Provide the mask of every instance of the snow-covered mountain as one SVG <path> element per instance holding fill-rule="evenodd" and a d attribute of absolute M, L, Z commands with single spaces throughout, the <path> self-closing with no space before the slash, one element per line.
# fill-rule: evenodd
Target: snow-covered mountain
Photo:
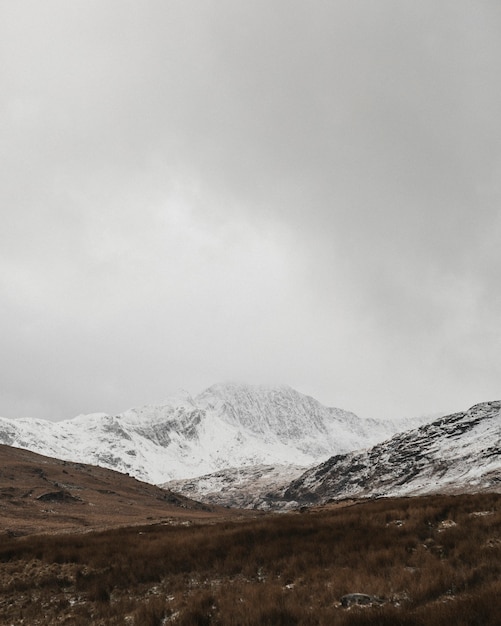
<path fill-rule="evenodd" d="M 212 505 L 254 509 L 287 508 L 287 503 L 282 502 L 284 493 L 289 486 L 292 480 L 303 474 L 305 470 L 304 466 L 290 465 L 257 465 L 255 466 L 226 468 L 213 473 L 189 479 L 173 480 L 167 482 L 161 486 L 171 491 L 197 501 Z M 295 508 L 294 502 L 291 508 Z"/>
<path fill-rule="evenodd" d="M 493 401 L 475 405 L 467 411 L 440 418 L 415 430 L 396 435 L 387 441 L 368 449 L 332 457 L 320 465 L 310 469 L 293 481 L 286 490 L 281 489 L 276 492 L 277 501 L 300 504 L 324 503 L 332 499 L 379 496 L 418 495 L 442 492 L 449 493 L 488 491 L 501 491 L 501 401 Z"/>
<path fill-rule="evenodd" d="M 48 456 L 94 464 L 124 472 L 151 483 L 163 483 L 171 479 L 190 478 L 234 467 L 263 465 L 310 466 L 331 456 L 374 444 L 385 439 L 396 431 L 398 426 L 393 423 L 361 418 L 350 412 L 324 406 L 312 398 L 285 386 L 277 387 L 252 386 L 237 384 L 217 384 L 193 398 L 188 395 L 170 400 L 160 406 L 147 406 L 126 411 L 118 415 L 94 414 L 57 422 L 26 418 L 12 420 L 0 418 L 0 443 L 27 449 Z"/>

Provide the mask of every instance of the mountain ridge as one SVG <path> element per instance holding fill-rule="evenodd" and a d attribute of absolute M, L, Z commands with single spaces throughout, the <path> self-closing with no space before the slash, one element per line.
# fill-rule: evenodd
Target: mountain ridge
<path fill-rule="evenodd" d="M 326 459 L 334 453 L 343 453 L 382 441 L 395 432 L 395 424 L 357 416 L 349 411 L 325 406 L 313 398 L 286 386 L 254 386 L 235 383 L 218 383 L 194 397 L 188 395 L 168 400 L 166 404 L 133 408 L 116 415 L 95 413 L 57 422 L 25 418 L 14 420 L 0 418 L 0 442 L 50 456 L 75 461 L 84 461 L 130 474 L 142 480 L 158 484 L 174 479 L 191 478 L 233 467 L 263 465 L 300 465 L 307 467 Z"/>
<path fill-rule="evenodd" d="M 391 438 L 368 449 L 333 456 L 319 465 L 307 470 L 292 482 L 283 494 L 277 495 L 286 501 L 300 504 L 323 503 L 332 499 L 387 496 L 422 495 L 437 493 L 458 493 L 488 491 L 501 491 L 501 401 L 490 401 L 477 404 L 467 410 L 442 417 L 416 429 L 395 435 Z"/>
<path fill-rule="evenodd" d="M 321 505 L 334 500 L 421 495 L 440 493 L 450 494 L 483 491 L 501 491 L 501 401 L 478 403 L 466 411 L 439 417 L 414 429 L 401 432 L 371 447 L 333 455 L 323 462 L 301 471 L 301 467 L 260 466 L 252 468 L 240 468 L 239 472 L 225 470 L 187 480 L 167 481 L 164 486 L 186 496 L 212 504 L 264 509 L 285 509 L 311 505 Z"/>

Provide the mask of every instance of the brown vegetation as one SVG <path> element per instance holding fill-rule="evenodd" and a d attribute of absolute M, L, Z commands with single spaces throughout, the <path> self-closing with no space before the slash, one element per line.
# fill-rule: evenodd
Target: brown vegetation
<path fill-rule="evenodd" d="M 120 473 L 99 467 L 59 460 L 35 454 L 26 450 L 0 445 L 0 532 L 12 535 L 22 535 L 40 532 L 61 532 L 146 523 L 150 521 L 208 519 L 226 517 L 232 513 L 220 508 L 206 506 Z"/>
<path fill-rule="evenodd" d="M 377 500 L 282 515 L 272 514 L 253 519 L 179 525 L 157 524 L 86 533 L 4 538 L 0 547 L 0 623 L 40 625 L 55 624 L 158 626 L 162 624 L 246 626 L 314 625 L 429 626 L 452 624 L 459 626 L 498 626 L 501 622 L 501 496 L 496 494 Z M 371 605 L 344 607 L 340 598 L 350 593 L 368 594 L 376 599 Z"/>

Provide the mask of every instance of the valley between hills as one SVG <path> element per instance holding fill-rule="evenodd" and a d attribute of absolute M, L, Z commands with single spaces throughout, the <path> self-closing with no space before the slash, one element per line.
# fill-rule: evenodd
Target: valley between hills
<path fill-rule="evenodd" d="M 462 412 L 426 421 L 384 438 L 374 423 L 380 441 L 358 449 L 342 450 L 350 438 L 370 441 L 366 423 L 350 413 L 325 408 L 287 388 L 281 390 L 218 386 L 199 400 L 174 408 L 136 411 L 126 417 L 94 416 L 61 426 L 65 437 L 75 425 L 90 424 L 98 456 L 107 445 L 111 453 L 101 465 L 41 454 L 22 448 L 23 437 L 40 447 L 49 445 L 50 427 L 42 437 L 39 421 L 33 421 L 30 440 L 29 420 L 2 420 L 0 450 L 0 623 L 48 626 L 53 624 L 157 626 L 164 625 L 331 625 L 432 626 L 447 624 L 492 626 L 501 624 L 501 402 L 485 402 Z M 210 450 L 209 459 L 189 459 L 184 467 L 207 467 L 221 464 L 222 441 L 232 452 L 215 473 L 171 480 L 167 489 L 103 465 L 120 464 L 119 450 L 132 451 L 136 436 L 146 439 L 139 447 L 139 473 L 143 472 L 148 446 L 162 447 L 166 457 Z M 335 442 L 336 425 L 341 432 L 334 455 L 306 466 L 291 460 L 324 455 L 320 440 Z M 248 455 L 244 464 L 233 469 L 238 439 Z M 221 436 L 215 450 L 207 430 L 212 420 Z M 63 437 L 62 457 L 71 449 L 71 442 Z M 259 455 L 258 439 L 273 456 Z M 158 472 L 160 452 L 155 448 L 154 465 Z M 173 461 L 167 458 L 163 466 L 170 472 Z"/>

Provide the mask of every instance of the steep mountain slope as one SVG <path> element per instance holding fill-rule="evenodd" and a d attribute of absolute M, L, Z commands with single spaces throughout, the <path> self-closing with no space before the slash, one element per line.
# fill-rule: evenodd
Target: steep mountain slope
<path fill-rule="evenodd" d="M 276 492 L 277 501 L 304 503 L 322 503 L 336 498 L 430 494 L 436 492 L 455 493 L 460 492 L 501 491 L 501 401 L 494 401 L 476 405 L 467 411 L 440 418 L 415 430 L 396 435 L 387 441 L 368 449 L 332 457 L 318 466 L 308 470 L 301 476 L 292 482 L 285 492 Z"/>
<path fill-rule="evenodd" d="M 187 396 L 170 400 L 161 406 L 147 406 L 126 411 L 118 415 L 93 414 L 59 422 L 53 422 L 28 418 L 13 420 L 0 418 L 0 443 L 27 449 L 53 457 L 90 463 L 118 470 L 153 483 L 163 483 L 170 479 L 189 478 L 233 467 L 269 464 L 310 466 L 336 453 L 342 453 L 382 441 L 395 431 L 395 424 L 360 418 L 349 412 L 324 406 L 315 400 L 288 387 L 270 387 L 229 384 L 211 386 L 196 398 Z"/>

